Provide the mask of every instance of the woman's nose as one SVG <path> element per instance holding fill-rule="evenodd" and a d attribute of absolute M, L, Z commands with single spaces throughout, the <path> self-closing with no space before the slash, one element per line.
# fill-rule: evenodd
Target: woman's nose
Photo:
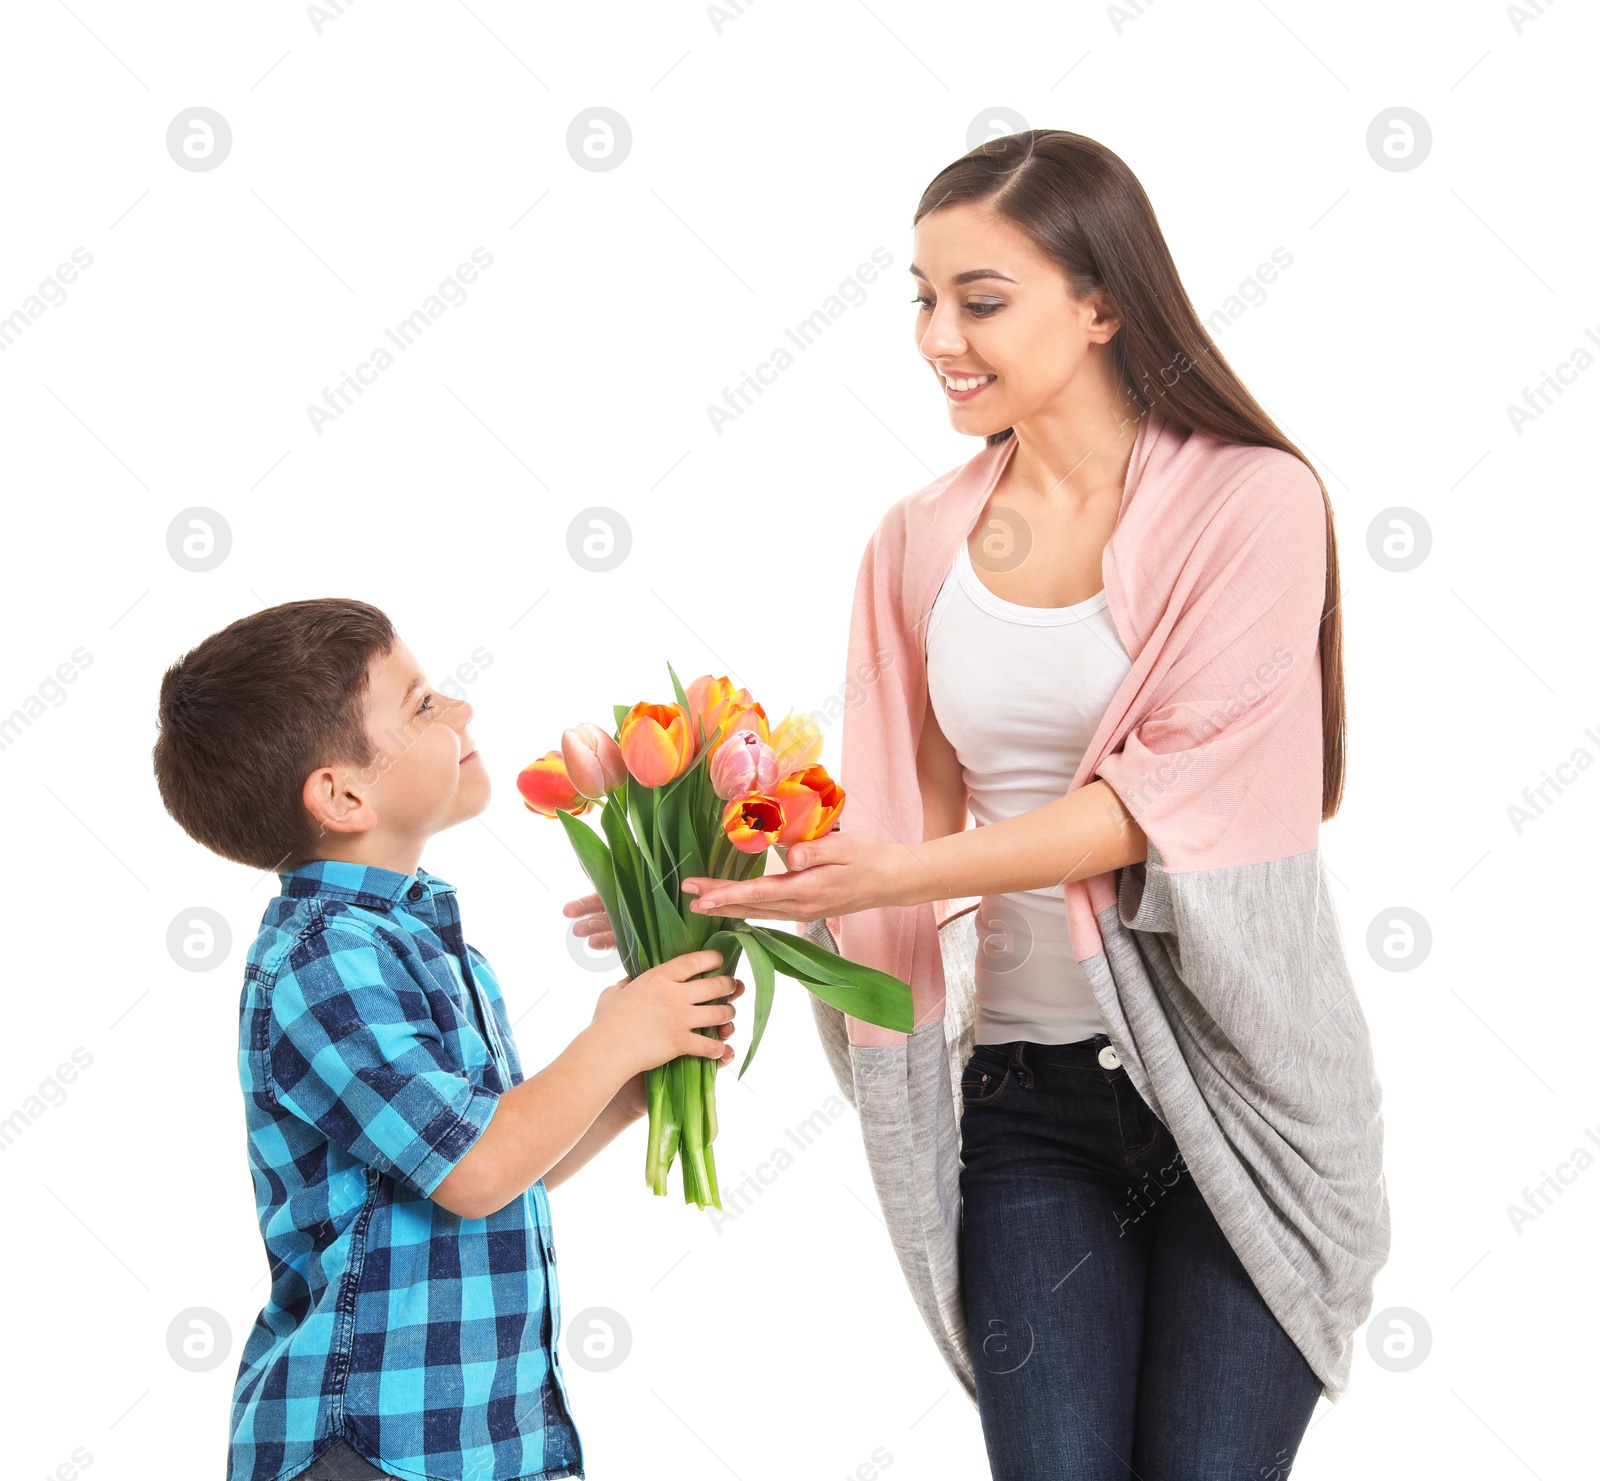
<path fill-rule="evenodd" d="M 947 315 L 936 308 L 919 341 L 920 352 L 931 362 L 958 357 L 966 350 L 965 340 L 959 329 L 953 313 Z"/>

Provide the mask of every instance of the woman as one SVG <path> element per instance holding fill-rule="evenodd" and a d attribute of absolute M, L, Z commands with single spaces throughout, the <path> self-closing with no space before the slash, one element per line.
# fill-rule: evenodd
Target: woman
<path fill-rule="evenodd" d="M 835 1074 L 859 1111 L 873 1177 L 908 1281 L 948 1362 L 976 1396 L 994 1478 L 1287 1476 L 1319 1392 L 1338 1398 L 1388 1245 L 1379 1090 L 1316 845 L 1341 796 L 1344 728 L 1337 565 L 1330 508 L 1322 482 L 1227 367 L 1192 310 L 1143 189 L 1120 159 L 1092 139 L 1041 129 L 986 142 L 932 180 L 915 214 L 916 345 L 944 387 L 953 427 L 986 440 L 970 461 L 894 506 L 876 529 L 858 575 L 848 657 L 862 697 L 843 717 L 844 830 L 790 850 L 785 873 L 751 881 L 685 880 L 704 913 L 812 922 L 812 938 L 911 982 L 919 1025 L 908 1039 L 813 1004 Z M 978 896 L 974 1044 L 959 1071 L 959 1165 L 955 1143 L 938 923 Z"/>

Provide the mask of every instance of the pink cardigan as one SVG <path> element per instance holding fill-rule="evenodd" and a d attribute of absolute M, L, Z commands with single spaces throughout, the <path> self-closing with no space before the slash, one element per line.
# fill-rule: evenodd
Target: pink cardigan
<path fill-rule="evenodd" d="M 1226 867 L 1276 859 L 1314 847 L 1320 816 L 1322 754 L 1317 638 L 1324 593 L 1324 517 L 1321 491 L 1306 464 L 1287 453 L 1174 433 L 1155 409 L 1142 420 L 1127 470 L 1119 520 L 1101 562 L 1109 612 L 1132 663 L 1067 791 L 1104 777 L 1160 849 L 1168 870 Z M 938 589 L 1016 447 L 1015 436 L 983 450 L 954 472 L 895 504 L 872 537 L 860 567 L 850 631 L 848 671 L 876 677 L 844 723 L 838 779 L 848 798 L 840 823 L 908 843 L 922 842 L 922 813 L 915 758 L 927 698 L 925 629 Z M 918 1024 L 943 1016 L 943 976 L 935 938 L 938 924 L 974 902 L 970 897 L 828 919 L 842 953 L 911 983 Z M 1117 898 L 1114 873 L 1064 885 L 1070 933 L 1080 963 L 1102 950 L 1096 916 Z M 850 1018 L 850 1042 L 862 1045 L 900 1044 L 905 1036 Z"/>
<path fill-rule="evenodd" d="M 1264 1298 L 1336 1398 L 1347 1380 L 1352 1333 L 1370 1309 L 1372 1279 L 1387 1257 L 1390 1222 L 1381 1166 L 1381 1092 L 1320 857 L 1322 738 L 1318 637 L 1326 567 L 1325 501 L 1315 475 L 1296 455 L 1177 428 L 1154 408 L 1142 418 L 1102 568 L 1110 615 L 1132 663 L 1067 790 L 1104 778 L 1149 836 L 1146 861 L 1063 886 L 1071 939 L 1133 1085 L 1172 1132 L 1195 1180 Z M 971 1021 L 946 1025 L 946 944 L 938 930 L 971 900 L 869 910 L 812 924 L 808 936 L 912 984 L 917 1028 L 906 1037 L 812 1004 L 834 1074 L 858 1111 L 876 1186 L 908 1282 L 948 1363 L 973 1393 L 957 1271 L 959 1059 Z M 890 507 L 871 538 L 857 573 L 847 667 L 862 697 L 844 713 L 839 779 L 848 796 L 840 824 L 913 845 L 923 841 L 916 754 L 927 698 L 924 632 L 938 589 L 1017 444 L 1011 437 Z M 970 1016 L 971 948 L 959 966 Z"/>

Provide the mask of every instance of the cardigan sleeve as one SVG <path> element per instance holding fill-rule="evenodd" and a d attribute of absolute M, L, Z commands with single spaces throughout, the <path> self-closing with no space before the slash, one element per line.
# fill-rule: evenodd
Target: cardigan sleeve
<path fill-rule="evenodd" d="M 1322 796 L 1322 744 L 1319 627 L 1325 600 L 1327 529 L 1324 496 L 1315 475 L 1301 459 L 1275 449 L 1262 449 L 1261 468 L 1232 491 L 1208 523 L 1163 617 L 1162 647 L 1137 709 L 1142 718 L 1093 772 L 1110 784 L 1151 841 L 1150 863 L 1168 871 L 1227 867 L 1289 856 L 1315 848 Z"/>

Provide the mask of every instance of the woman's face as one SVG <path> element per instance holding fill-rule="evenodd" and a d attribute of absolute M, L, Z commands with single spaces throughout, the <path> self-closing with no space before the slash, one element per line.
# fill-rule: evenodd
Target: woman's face
<path fill-rule="evenodd" d="M 1115 317 L 1101 315 L 1097 300 L 1073 298 L 1063 272 L 1013 223 L 992 213 L 983 203 L 966 203 L 929 212 L 915 227 L 912 275 L 918 294 L 915 330 L 918 350 L 936 373 L 956 431 L 981 437 L 1024 422 L 1063 403 L 1089 358 L 1091 346 L 1107 344 L 1119 326 Z"/>

